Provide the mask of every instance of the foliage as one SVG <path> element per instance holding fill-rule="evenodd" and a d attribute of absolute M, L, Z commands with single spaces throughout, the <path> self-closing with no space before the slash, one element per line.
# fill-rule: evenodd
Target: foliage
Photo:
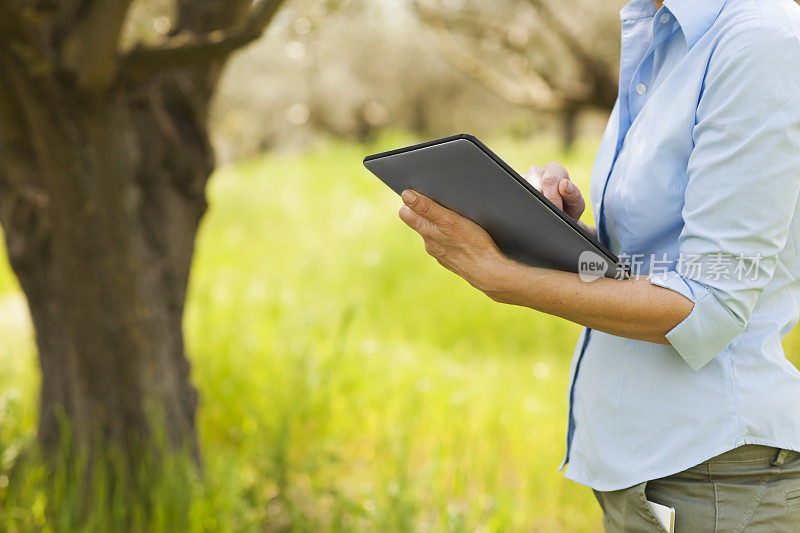
<path fill-rule="evenodd" d="M 217 152 L 224 161 L 254 154 L 266 148 L 278 150 L 305 146 L 325 135 L 356 139 L 372 138 L 386 127 L 408 129 L 423 137 L 434 136 L 456 129 L 466 129 L 483 136 L 514 128 L 530 132 L 553 126 L 551 117 L 509 104 L 451 66 L 438 52 L 432 33 L 416 18 L 409 1 L 342 0 L 338 2 L 321 2 L 317 0 L 294 0 L 287 2 L 266 36 L 232 59 L 224 75 L 212 114 L 212 126 Z M 613 39 L 619 30 L 614 26 L 609 36 Z"/>
<path fill-rule="evenodd" d="M 543 110 L 575 111 L 585 107 L 594 107 L 606 111 L 611 109 L 617 94 L 617 80 L 619 20 L 617 12 L 621 6 L 621 2 L 584 0 L 558 4 L 549 0 L 503 0 L 489 4 L 467 0 L 444 2 L 440 0 L 414 0 L 417 13 L 437 37 L 437 49 L 457 68 L 512 103 Z"/>
<path fill-rule="evenodd" d="M 150 507 L 114 492 L 102 479 L 114 479 L 114 462 L 97 472 L 100 480 L 89 490 L 62 465 L 61 477 L 48 478 L 33 446 L 37 375 L 30 328 L 20 311 L 22 302 L 6 267 L 0 268 L 0 408 L 0 531 L 116 531 L 124 526 L 136 531 L 353 531 L 599 531 L 599 511 L 589 490 L 562 479 L 556 471 L 563 450 L 568 362 L 579 328 L 529 311 L 496 305 L 428 259 L 416 237 L 395 218 L 398 199 L 359 165 L 364 154 L 412 141 L 397 133 L 369 146 L 336 142 L 309 154 L 262 157 L 219 171 L 210 189 L 211 210 L 202 230 L 193 276 L 186 326 L 194 379 L 202 395 L 199 420 L 205 471 L 200 475 L 179 458 L 169 462 L 157 479 L 147 479 Z M 570 157 L 555 153 L 553 142 L 541 139 L 523 143 L 496 140 L 489 144 L 518 168 L 555 159 L 563 161 L 582 185 L 587 180 L 594 143 L 582 143 Z M 85 511 L 74 502 L 93 501 Z M 187 479 L 190 491 L 175 490 Z"/>

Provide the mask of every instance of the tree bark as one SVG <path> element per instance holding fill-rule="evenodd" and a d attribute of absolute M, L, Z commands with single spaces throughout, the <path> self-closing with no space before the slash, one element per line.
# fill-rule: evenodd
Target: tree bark
<path fill-rule="evenodd" d="M 99 96 L 79 93 L 53 79 L 30 79 L 24 70 L 6 59 L 3 64 L 6 79 L 12 82 L 20 120 L 29 141 L 18 169 L 2 168 L 10 184 L 30 182 L 14 171 L 37 177 L 27 198 L 13 188 L 1 211 L 11 263 L 28 298 L 40 356 L 42 376 L 39 435 L 45 446 L 59 443 L 59 412 L 66 416 L 78 441 L 90 442 L 98 436 L 126 443 L 148 437 L 150 416 L 163 416 L 169 440 L 174 446 L 187 442 L 195 448 L 194 421 L 197 397 L 190 380 L 180 327 L 194 237 L 205 206 L 203 187 L 213 165 L 201 118 L 165 106 L 167 82 L 149 84 L 132 91 L 117 87 Z"/>
<path fill-rule="evenodd" d="M 262 0 L 252 9 L 257 23 L 244 23 L 251 0 L 180 0 L 180 16 L 174 33 L 184 45 L 149 51 L 136 49 L 136 72 L 124 70 L 125 60 L 106 53 L 87 66 L 87 51 L 121 27 L 121 17 L 129 1 L 94 2 L 98 8 L 61 5 L 49 23 L 28 27 L 25 18 L 0 30 L 0 216 L 11 264 L 26 295 L 36 333 L 42 376 L 38 435 L 43 446 L 54 449 L 63 440 L 62 428 L 69 427 L 72 441 L 84 448 L 97 441 L 115 441 L 132 454 L 152 451 L 164 441 L 175 448 L 187 446 L 199 457 L 195 426 L 198 395 L 191 383 L 181 325 L 195 239 L 206 205 L 204 188 L 215 164 L 206 125 L 209 105 L 227 55 L 258 36 L 281 4 L 276 0 Z M 215 39 L 212 32 L 239 27 L 247 34 L 225 31 L 226 40 Z M 111 33 L 103 22 L 104 15 L 116 24 Z M 225 41 L 221 49 L 208 49 L 210 42 Z M 194 58 L 183 64 L 175 56 Z M 9 8 L 0 0 L 0 15 Z"/>

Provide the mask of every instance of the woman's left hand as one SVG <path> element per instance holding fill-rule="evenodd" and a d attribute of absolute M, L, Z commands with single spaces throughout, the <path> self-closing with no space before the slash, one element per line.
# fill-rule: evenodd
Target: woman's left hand
<path fill-rule="evenodd" d="M 424 240 L 426 251 L 442 265 L 463 278 L 473 286 L 493 298 L 502 290 L 504 266 L 511 261 L 502 254 L 489 234 L 477 224 L 462 216 L 444 207 L 416 191 L 406 190 L 401 195 L 404 205 L 399 212 L 400 219 L 420 234 Z"/>

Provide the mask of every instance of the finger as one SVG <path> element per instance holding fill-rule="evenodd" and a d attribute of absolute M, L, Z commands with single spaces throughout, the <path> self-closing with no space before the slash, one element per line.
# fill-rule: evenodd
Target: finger
<path fill-rule="evenodd" d="M 562 199 L 564 207 L 563 208 L 565 212 L 574 218 L 579 218 L 585 209 L 585 201 L 577 186 L 570 181 L 569 178 L 561 180 L 558 185 L 559 193 Z"/>
<path fill-rule="evenodd" d="M 551 162 L 544 170 L 542 178 L 542 186 L 541 193 L 557 207 L 563 210 L 563 202 L 562 197 L 559 191 L 559 183 L 564 179 L 569 179 L 568 173 L 559 165 L 554 166 Z"/>
<path fill-rule="evenodd" d="M 425 238 L 432 238 L 434 235 L 432 224 L 431 222 L 414 212 L 408 206 L 403 205 L 400 209 L 398 214 L 401 220 Z"/>
<path fill-rule="evenodd" d="M 536 189 L 541 192 L 542 186 L 542 176 L 544 172 L 544 168 L 537 166 L 532 166 L 525 172 L 524 178 Z"/>
<path fill-rule="evenodd" d="M 404 191 L 401 196 L 405 204 L 414 212 L 418 215 L 432 222 L 438 226 L 445 226 L 453 222 L 455 213 L 435 202 L 429 198 L 415 191 L 409 189 Z"/>

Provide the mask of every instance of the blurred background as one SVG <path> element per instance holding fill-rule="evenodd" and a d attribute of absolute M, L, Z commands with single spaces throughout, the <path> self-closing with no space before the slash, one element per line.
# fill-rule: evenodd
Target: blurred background
<path fill-rule="evenodd" d="M 555 160 L 565 165 L 586 194 L 595 150 L 616 93 L 619 0 L 540 2 L 531 0 L 287 0 L 262 38 L 237 53 L 227 65 L 211 108 L 210 129 L 219 165 L 207 188 L 210 208 L 201 226 L 191 274 L 184 328 L 193 381 L 201 395 L 197 420 L 203 471 L 184 484 L 170 478 L 170 469 L 148 482 L 154 496 L 155 512 L 137 528 L 158 531 L 601 531 L 600 513 L 590 490 L 563 479 L 556 470 L 564 450 L 569 363 L 579 327 L 529 310 L 496 305 L 428 258 L 419 240 L 395 217 L 400 200 L 360 165 L 364 155 L 453 133 L 472 132 L 519 171 Z M 45 469 L 21 463 L 35 443 L 40 376 L 34 335 L 24 295 L 4 255 L 0 259 L 0 531 L 119 530 L 125 502 L 114 497 L 82 508 L 74 488 L 51 481 Z M 173 31 L 175 3 L 167 0 L 136 0 L 125 23 L 121 47 L 158 42 Z M 793 333 L 785 345 L 795 355 L 799 345 Z"/>

